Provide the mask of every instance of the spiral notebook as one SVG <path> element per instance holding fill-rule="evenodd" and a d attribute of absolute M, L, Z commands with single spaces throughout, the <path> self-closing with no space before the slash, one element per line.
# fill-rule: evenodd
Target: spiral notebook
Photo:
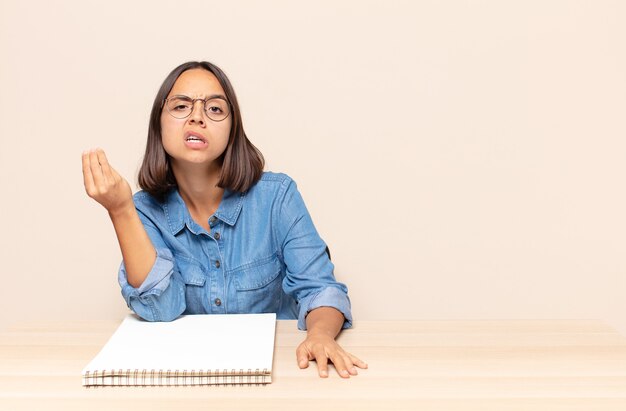
<path fill-rule="evenodd" d="M 100 352 L 82 371 L 82 386 L 153 386 L 263 384 L 271 383 L 271 373 L 273 357 L 276 317 L 274 313 L 267 314 L 185 315 L 171 322 L 150 322 L 142 320 L 132 313 L 127 316 Z"/>

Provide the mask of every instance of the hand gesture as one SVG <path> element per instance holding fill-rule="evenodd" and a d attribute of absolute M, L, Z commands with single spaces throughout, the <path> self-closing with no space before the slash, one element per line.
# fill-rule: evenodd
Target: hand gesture
<path fill-rule="evenodd" d="M 82 157 L 82 164 L 85 190 L 88 196 L 92 198 L 102 205 L 111 214 L 118 213 L 130 207 L 134 208 L 131 188 L 127 181 L 116 172 L 109 164 L 103 149 L 96 149 L 83 152 Z"/>

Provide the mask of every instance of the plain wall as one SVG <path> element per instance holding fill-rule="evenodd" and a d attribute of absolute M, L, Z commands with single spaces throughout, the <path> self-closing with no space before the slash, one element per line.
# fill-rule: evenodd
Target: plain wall
<path fill-rule="evenodd" d="M 337 278 L 349 285 L 355 319 L 497 319 L 598 318 L 626 333 L 626 192 L 624 182 L 626 171 L 626 3 L 621 1 L 283 1 L 34 1 L 0 0 L 0 152 L 2 277 L 0 327 L 22 320 L 119 319 L 127 310 L 116 281 L 121 255 L 107 212 L 84 193 L 80 158 L 83 150 L 102 146 L 114 167 L 136 187 L 136 174 L 144 151 L 149 111 L 158 87 L 172 68 L 187 60 L 209 60 L 221 66 L 231 78 L 240 100 L 247 134 L 266 156 L 268 170 L 286 172 L 296 180 L 319 231 L 331 248 Z"/>

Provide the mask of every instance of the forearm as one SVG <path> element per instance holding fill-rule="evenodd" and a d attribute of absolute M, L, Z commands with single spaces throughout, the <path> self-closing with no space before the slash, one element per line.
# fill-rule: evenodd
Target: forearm
<path fill-rule="evenodd" d="M 135 288 L 139 288 L 149 273 L 156 259 L 156 251 L 134 207 L 129 207 L 125 209 L 114 213 L 109 212 L 118 240 L 123 258 L 129 284 Z"/>
<path fill-rule="evenodd" d="M 344 317 L 342 313 L 335 308 L 323 306 L 324 307 L 319 307 L 309 312 L 306 318 L 307 332 L 309 335 L 319 333 L 329 336 L 334 339 L 339 333 L 342 328 L 344 321 Z"/>

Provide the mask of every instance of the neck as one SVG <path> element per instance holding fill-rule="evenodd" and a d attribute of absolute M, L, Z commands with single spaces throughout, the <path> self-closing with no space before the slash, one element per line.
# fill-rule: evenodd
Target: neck
<path fill-rule="evenodd" d="M 190 210 L 202 214 L 213 214 L 219 206 L 224 192 L 224 189 L 217 186 L 220 176 L 221 166 L 211 166 L 191 164 L 183 166 L 172 164 L 172 169 L 178 185 L 178 189 L 181 196 Z"/>

